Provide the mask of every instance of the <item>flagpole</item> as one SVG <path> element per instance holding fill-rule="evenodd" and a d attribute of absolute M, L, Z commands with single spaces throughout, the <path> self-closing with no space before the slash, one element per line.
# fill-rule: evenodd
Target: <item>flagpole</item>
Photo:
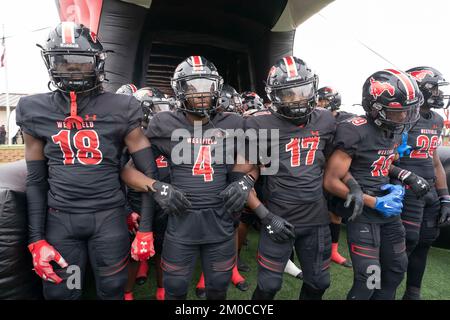
<path fill-rule="evenodd" d="M 6 103 L 6 121 L 7 121 L 6 125 L 8 137 L 8 146 L 12 145 L 12 138 L 10 134 L 9 126 L 10 112 L 9 89 L 8 84 L 8 76 L 6 58 L 6 54 L 5 33 L 5 26 L 4 24 L 2 25 L 3 29 L 3 35 L 2 42 L 4 53 L 4 67 L 5 83 Z"/>

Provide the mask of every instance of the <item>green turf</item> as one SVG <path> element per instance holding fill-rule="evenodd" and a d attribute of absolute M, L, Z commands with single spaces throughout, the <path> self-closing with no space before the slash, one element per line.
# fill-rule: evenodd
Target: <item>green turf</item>
<path fill-rule="evenodd" d="M 427 268 L 423 282 L 422 293 L 422 298 L 427 299 L 450 300 L 450 277 L 448 272 L 450 264 L 450 251 L 436 248 L 432 248 L 428 258 Z M 246 292 L 242 292 L 231 285 L 228 294 L 228 299 L 238 299 L 249 300 L 256 285 L 256 274 L 257 266 L 255 258 L 258 239 L 258 235 L 254 230 L 249 234 L 248 241 L 248 246 L 244 247 L 241 252 L 241 257 L 251 267 L 251 271 L 247 273 L 242 273 L 246 278 L 250 285 L 250 289 Z M 332 263 L 331 268 L 331 285 L 325 294 L 324 299 L 339 300 L 345 299 L 346 295 L 352 284 L 353 274 L 352 269 L 345 268 Z M 285 274 L 283 280 L 283 287 L 275 298 L 289 300 L 297 299 L 302 281 Z M 134 291 L 136 299 L 154 299 L 155 294 L 154 267 L 151 266 L 148 280 L 144 285 L 140 286 L 136 285 Z M 188 299 L 198 299 L 195 295 L 195 285 L 201 272 L 198 267 L 194 274 L 191 287 L 188 295 Z M 349 257 L 346 241 L 345 227 L 341 231 L 340 247 L 340 251 L 343 256 Z M 397 298 L 401 298 L 404 290 L 404 281 L 398 291 Z"/>

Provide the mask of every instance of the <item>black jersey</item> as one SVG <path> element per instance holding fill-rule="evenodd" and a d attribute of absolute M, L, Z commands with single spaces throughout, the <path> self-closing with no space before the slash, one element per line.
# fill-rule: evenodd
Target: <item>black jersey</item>
<path fill-rule="evenodd" d="M 231 170 L 237 145 L 233 129 L 241 129 L 239 134 L 243 134 L 243 119 L 236 114 L 224 112 L 216 114 L 203 126 L 199 120 L 196 127 L 189 121 L 183 111 L 178 110 L 174 112 L 160 112 L 151 119 L 146 132 L 157 155 L 163 155 L 170 169 L 170 180 L 172 185 L 185 193 L 192 206 L 185 215 L 179 216 L 170 215 L 167 236 L 175 240 L 190 243 L 204 243 L 211 242 L 229 237 L 233 233 L 232 218 L 222 215 L 217 219 L 208 216 L 200 217 L 198 215 L 212 215 L 214 211 L 223 211 L 223 200 L 218 194 L 228 186 L 227 174 Z M 205 221 L 210 221 L 210 224 L 205 231 Z M 197 133 L 196 128 L 202 130 Z"/>
<path fill-rule="evenodd" d="M 75 128 L 69 129 L 65 126 L 64 120 L 68 114 L 69 108 L 69 99 L 60 92 L 47 93 L 28 96 L 21 98 L 17 107 L 17 123 L 22 129 L 26 133 L 44 141 L 44 155 L 48 159 L 49 179 L 48 206 L 66 212 L 80 213 L 93 212 L 125 205 L 124 194 L 121 189 L 120 177 L 119 177 L 124 139 L 128 133 L 139 126 L 142 112 L 138 102 L 134 97 L 109 93 L 93 94 L 78 101 L 78 114 L 84 121 L 80 130 Z"/>
<path fill-rule="evenodd" d="M 440 115 L 433 111 L 426 114 L 421 113 L 419 119 L 408 133 L 408 139 L 407 144 L 412 147 L 411 153 L 401 158 L 396 164 L 401 168 L 409 170 L 426 179 L 431 179 L 435 177 L 433 158 L 435 150 L 441 143 L 441 139 L 440 137 L 444 123 L 443 119 Z"/>
<path fill-rule="evenodd" d="M 365 193 L 375 196 L 379 196 L 385 194 L 380 189 L 382 185 L 390 183 L 389 173 L 389 169 L 396 155 L 396 149 L 401 142 L 401 135 L 388 134 L 375 125 L 372 121 L 365 116 L 357 116 L 338 123 L 335 138 L 335 147 L 345 152 L 352 157 L 352 162 L 349 170 L 352 175 L 359 184 Z M 373 210 L 367 210 L 363 213 L 371 221 L 388 221 L 378 213 Z"/>
<path fill-rule="evenodd" d="M 326 158 L 325 151 L 332 143 L 333 136 L 335 132 L 335 120 L 331 112 L 325 109 L 316 109 L 311 115 L 307 125 L 298 126 L 271 111 L 261 111 L 246 119 L 246 129 L 253 129 L 258 130 L 262 129 L 273 130 L 278 130 L 278 139 L 272 134 L 268 134 L 269 140 L 267 144 L 274 152 L 278 152 L 278 159 L 272 159 L 271 168 L 277 160 L 279 168 L 277 173 L 266 176 L 265 189 L 265 194 L 270 210 L 271 202 L 278 207 L 282 206 L 286 209 L 276 213 L 285 217 L 291 222 L 311 224 L 320 224 L 328 220 L 327 213 L 314 217 L 291 217 L 294 212 L 297 216 L 296 208 L 305 203 L 311 203 L 323 198 L 323 175 Z M 261 152 L 273 155 L 269 150 L 262 150 L 263 144 L 260 137 L 258 143 Z"/>
<path fill-rule="evenodd" d="M 335 115 L 336 123 L 338 123 L 350 118 L 355 117 L 356 115 L 352 113 L 350 113 L 343 111 L 337 111 L 337 114 Z"/>

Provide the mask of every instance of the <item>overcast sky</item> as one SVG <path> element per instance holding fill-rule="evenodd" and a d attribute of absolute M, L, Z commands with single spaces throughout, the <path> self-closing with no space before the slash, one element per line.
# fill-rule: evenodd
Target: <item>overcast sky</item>
<path fill-rule="evenodd" d="M 395 66 L 401 69 L 407 69 L 415 66 L 426 65 L 435 67 L 450 78 L 449 40 L 450 28 L 450 1 L 436 0 L 336 0 L 300 26 L 297 30 L 293 54 L 303 59 L 319 74 L 320 86 L 333 86 L 341 93 L 345 110 L 362 111 L 350 105 L 361 102 L 361 89 L 364 81 L 369 75 L 378 70 Z M 46 91 L 47 73 L 35 43 L 43 43 L 50 29 L 34 32 L 30 31 L 57 25 L 59 20 L 54 0 L 2 0 L 2 8 L 0 12 L 0 25 L 5 24 L 6 34 L 9 92 L 32 93 Z M 0 68 L 0 93 L 5 91 L 4 68 Z M 383 56 L 386 60 L 381 59 L 377 54 Z M 369 51 L 365 45 L 376 52 Z"/>
<path fill-rule="evenodd" d="M 297 28 L 293 53 L 307 62 L 319 74 L 319 86 L 333 86 L 341 93 L 344 109 L 363 113 L 362 108 L 355 109 L 352 104 L 361 103 L 361 92 L 364 81 L 376 71 L 394 66 L 403 70 L 418 66 L 431 66 L 441 71 L 448 80 L 450 76 L 450 37 L 450 1 L 436 0 L 337 0 Z M 364 45 L 375 51 L 377 55 L 368 49 Z M 386 59 L 379 58 L 378 54 Z"/>

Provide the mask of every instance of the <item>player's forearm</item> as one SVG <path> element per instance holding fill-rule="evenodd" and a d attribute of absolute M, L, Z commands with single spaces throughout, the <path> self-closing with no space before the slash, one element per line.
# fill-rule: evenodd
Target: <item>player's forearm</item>
<path fill-rule="evenodd" d="M 250 192 L 247 202 L 247 206 L 251 209 L 253 210 L 258 207 L 261 203 L 261 202 L 258 198 L 256 193 L 254 189 Z"/>
<path fill-rule="evenodd" d="M 122 169 L 121 173 L 121 177 L 125 184 L 131 188 L 139 192 L 148 192 L 149 189 L 153 184 L 156 180 L 147 176 L 141 172 L 129 165 L 127 165 Z"/>
<path fill-rule="evenodd" d="M 437 152 L 435 152 L 433 160 L 434 170 L 436 178 L 436 183 L 435 181 L 436 188 L 437 190 L 444 189 L 448 189 L 446 175 L 445 170 L 443 167 L 438 155 L 437 156 Z"/>
<path fill-rule="evenodd" d="M 49 187 L 47 181 L 48 170 L 46 160 L 35 160 L 31 161 L 27 161 L 27 190 L 26 190 L 28 210 L 27 209 L 28 217 L 29 243 L 31 243 L 44 239 L 45 231 L 45 224 L 47 212 L 47 195 Z"/>
<path fill-rule="evenodd" d="M 342 179 L 341 179 L 335 175 L 328 175 L 326 180 L 324 180 L 324 186 L 325 190 L 334 195 L 342 199 L 346 199 L 349 192 L 349 188 L 347 187 L 346 183 L 349 179 L 353 178 L 349 172 L 347 172 Z M 371 208 L 375 208 L 376 199 L 375 197 L 365 194 L 363 196 L 364 205 Z"/>

